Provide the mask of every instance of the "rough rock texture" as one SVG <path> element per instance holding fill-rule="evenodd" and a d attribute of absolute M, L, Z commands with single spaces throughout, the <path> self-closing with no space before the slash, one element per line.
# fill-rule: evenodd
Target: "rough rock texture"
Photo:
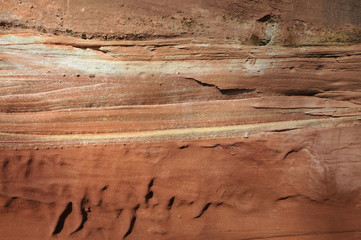
<path fill-rule="evenodd" d="M 92 1 L 70 0 L 0 1 L 0 132 L 0 239 L 38 239 L 231 240 L 361 240 L 361 58 L 359 1 L 223 0 L 175 1 Z"/>
<path fill-rule="evenodd" d="M 22 28 L 31 28 L 46 32 L 58 34 L 64 34 L 86 38 L 122 39 L 165 38 L 172 38 L 182 36 L 223 38 L 238 40 L 244 43 L 262 45 L 275 42 L 285 44 L 308 44 L 338 42 L 361 42 L 361 2 L 357 0 L 219 0 L 131 0 L 104 0 L 100 1 L 94 0 L 0 0 L 0 27 L 7 28 L 15 27 Z"/>

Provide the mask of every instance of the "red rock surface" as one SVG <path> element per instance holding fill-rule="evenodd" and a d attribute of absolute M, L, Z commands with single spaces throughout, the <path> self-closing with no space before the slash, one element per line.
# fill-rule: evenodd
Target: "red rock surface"
<path fill-rule="evenodd" d="M 286 44 L 307 44 L 337 42 L 356 42 L 361 40 L 361 4 L 359 0 L 230 0 L 136 0 L 129 1 L 123 0 L 111 0 L 93 1 L 79 0 L 22 0 L 16 1 L 0 0 L 0 26 L 7 28 L 15 27 L 20 28 L 30 28 L 57 34 L 65 34 L 87 38 L 118 39 L 171 38 L 183 36 L 231 39 L 246 43 L 273 41 Z"/>
<path fill-rule="evenodd" d="M 356 1 L 229 1 L 101 1 L 0 1 L 0 156 L 0 239 L 57 239 L 244 240 L 361 240 L 361 176 L 361 86 L 360 3 Z"/>

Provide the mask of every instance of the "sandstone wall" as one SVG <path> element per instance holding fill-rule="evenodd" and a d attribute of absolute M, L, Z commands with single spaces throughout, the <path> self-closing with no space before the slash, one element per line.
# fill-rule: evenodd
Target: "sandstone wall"
<path fill-rule="evenodd" d="M 227 240 L 361 240 L 361 176 L 361 84 L 360 1 L 225 0 L 89 1 L 79 0 L 57 1 L 44 0 L 30 1 L 0 1 L 0 239 L 42 239 Z"/>
<path fill-rule="evenodd" d="M 361 4 L 358 0 L 297 0 L 191 0 L 159 0 L 155 1 L 145 0 L 123 1 L 106 0 L 100 1 L 70 0 L 55 1 L 51 0 L 15 1 L 1 0 L 0 25 L 6 27 L 31 28 L 46 32 L 76 36 L 83 36 L 83 38 L 128 39 L 137 39 L 163 37 L 196 36 L 238 40 L 247 44 L 261 45 L 269 42 L 283 44 L 314 44 L 336 42 L 360 42 L 361 36 L 360 28 L 361 22 L 360 12 Z"/>

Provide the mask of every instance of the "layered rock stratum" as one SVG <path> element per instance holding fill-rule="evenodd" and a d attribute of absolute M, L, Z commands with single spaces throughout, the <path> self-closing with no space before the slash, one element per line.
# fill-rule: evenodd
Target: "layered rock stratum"
<path fill-rule="evenodd" d="M 27 0 L 15 1 L 0 0 L 0 239 L 46 239 L 223 240 L 361 240 L 361 105 L 361 5 L 360 1 L 322 0 L 259 0 L 139 1 Z"/>

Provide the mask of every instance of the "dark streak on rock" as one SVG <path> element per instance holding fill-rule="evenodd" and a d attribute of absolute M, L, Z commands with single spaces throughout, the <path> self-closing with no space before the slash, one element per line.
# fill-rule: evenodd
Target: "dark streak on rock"
<path fill-rule="evenodd" d="M 289 151 L 288 151 L 283 158 L 284 161 L 290 154 L 299 152 L 301 150 L 297 149 L 293 149 Z"/>
<path fill-rule="evenodd" d="M 26 166 L 26 170 L 24 176 L 25 178 L 29 177 L 29 176 L 31 172 L 32 165 L 33 159 L 31 158 L 27 161 Z"/>
<path fill-rule="evenodd" d="M 279 129 L 269 131 L 271 132 L 277 132 L 275 133 L 280 132 L 285 132 L 299 129 L 297 128 L 288 128 L 286 129 Z"/>
<path fill-rule="evenodd" d="M 109 185 L 107 185 L 103 186 L 100 190 L 100 195 L 99 193 L 100 197 L 100 198 L 97 205 L 99 207 L 101 207 L 103 203 L 103 192 L 104 192 L 108 189 Z"/>
<path fill-rule="evenodd" d="M 216 145 L 206 146 L 201 146 L 204 148 L 214 148 L 221 147 L 221 145 L 219 144 L 214 144 Z"/>
<path fill-rule="evenodd" d="M 72 210 L 72 202 L 69 202 L 66 207 L 62 213 L 59 217 L 55 228 L 52 234 L 53 235 L 59 234 L 63 229 L 66 218 L 71 214 Z"/>
<path fill-rule="evenodd" d="M 235 147 L 239 147 L 237 146 L 244 143 L 245 142 L 236 142 L 236 143 L 224 145 L 220 144 L 211 145 L 201 146 L 203 148 L 218 148 L 218 147 L 220 148 L 227 149 Z"/>
<path fill-rule="evenodd" d="M 119 218 L 124 209 L 120 208 L 121 209 L 117 209 L 115 210 L 116 214 L 116 218 Z"/>
<path fill-rule="evenodd" d="M 150 198 L 151 199 L 153 196 L 153 191 L 150 191 L 146 194 L 145 199 L 146 197 L 146 202 L 148 202 Z"/>
<path fill-rule="evenodd" d="M 290 90 L 283 91 L 282 94 L 284 94 L 286 96 L 314 96 L 323 92 L 323 91 L 318 90 L 314 89 L 288 89 Z"/>
<path fill-rule="evenodd" d="M 137 219 L 136 214 L 137 210 L 138 210 L 140 206 L 139 204 L 133 208 L 133 216 L 130 222 L 130 224 L 128 230 L 125 234 L 123 238 L 124 239 L 129 236 L 132 232 L 135 225 L 136 219 Z"/>
<path fill-rule="evenodd" d="M 266 22 L 272 18 L 272 15 L 270 14 L 268 14 L 256 20 L 259 22 L 264 22 L 262 23 Z"/>
<path fill-rule="evenodd" d="M 123 238 L 125 239 L 127 237 L 132 233 L 136 220 L 136 216 L 133 216 L 131 220 L 130 225 L 128 230 L 124 236 Z"/>
<path fill-rule="evenodd" d="M 222 94 L 223 95 L 237 95 L 249 93 L 254 92 L 257 90 L 255 89 L 240 89 L 236 88 L 234 89 L 219 89 L 219 90 Z"/>
<path fill-rule="evenodd" d="M 170 211 L 174 203 L 175 197 L 173 197 L 175 196 L 171 197 L 168 203 L 167 207 L 168 211 L 169 209 Z"/>
<path fill-rule="evenodd" d="M 80 204 L 82 220 L 79 226 L 75 231 L 71 233 L 71 235 L 83 229 L 86 222 L 87 222 L 88 218 L 88 212 L 92 212 L 91 211 L 89 207 L 87 212 L 86 208 L 85 210 L 85 204 L 87 204 L 89 200 L 88 199 L 85 195 L 81 201 L 81 204 Z"/>
<path fill-rule="evenodd" d="M 215 88 L 223 95 L 238 95 L 247 93 L 254 92 L 257 90 L 255 89 L 240 89 L 236 88 L 230 89 L 222 89 L 220 88 L 216 85 L 203 82 L 194 78 L 186 78 L 184 79 L 191 80 L 202 86 L 207 87 L 211 87 Z"/>
<path fill-rule="evenodd" d="M 180 149 L 185 149 L 189 147 L 189 145 L 183 145 L 178 148 Z"/>
<path fill-rule="evenodd" d="M 206 212 L 204 211 L 208 211 L 206 210 L 213 204 L 210 202 L 206 204 L 203 208 L 199 215 L 198 215 L 195 217 L 193 218 L 199 218 Z"/>
<path fill-rule="evenodd" d="M 11 198 L 5 203 L 4 208 L 9 208 L 11 205 L 18 197 L 13 197 Z"/>
<path fill-rule="evenodd" d="M 152 179 L 151 179 L 150 183 L 148 185 L 148 189 L 149 189 L 153 186 L 154 182 L 154 178 Z"/>
<path fill-rule="evenodd" d="M 298 195 L 292 195 L 283 197 L 277 199 L 276 201 L 282 201 L 293 198 L 300 196 Z"/>
<path fill-rule="evenodd" d="M 148 207 L 148 201 L 152 198 L 154 194 L 152 190 L 151 192 L 151 189 L 154 183 L 154 179 L 151 179 L 150 183 L 148 185 L 148 190 L 146 195 L 145 196 L 145 202 L 147 205 Z"/>

